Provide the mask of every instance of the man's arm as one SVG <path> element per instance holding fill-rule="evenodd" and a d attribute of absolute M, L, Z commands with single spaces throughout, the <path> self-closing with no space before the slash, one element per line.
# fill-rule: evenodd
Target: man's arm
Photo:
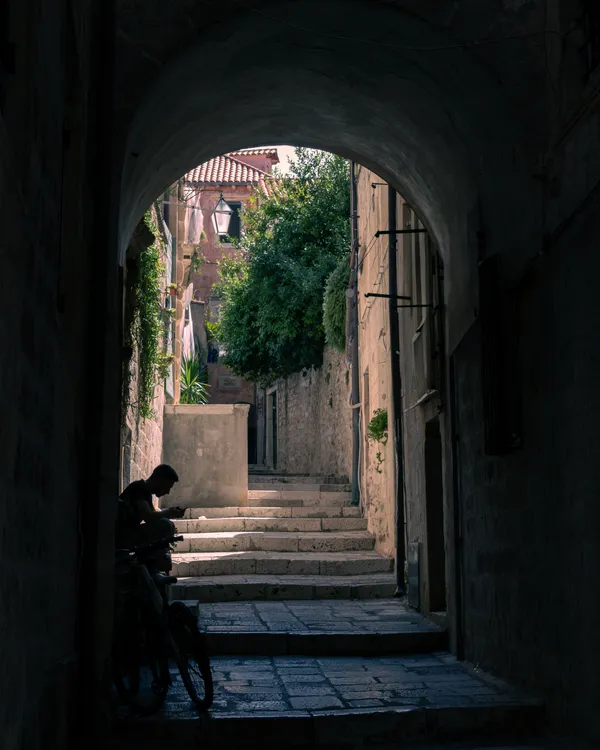
<path fill-rule="evenodd" d="M 140 498 L 133 501 L 136 513 L 142 521 L 147 522 L 163 518 L 168 518 L 170 519 L 183 517 L 183 510 L 175 507 L 157 510 L 150 504 L 146 501 Z"/>

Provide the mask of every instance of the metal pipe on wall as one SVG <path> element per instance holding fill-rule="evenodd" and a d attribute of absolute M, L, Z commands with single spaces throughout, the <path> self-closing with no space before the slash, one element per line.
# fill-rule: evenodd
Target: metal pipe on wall
<path fill-rule="evenodd" d="M 350 291 L 354 294 L 351 298 L 351 373 L 352 429 L 352 505 L 359 505 L 360 499 L 359 474 L 360 439 L 360 409 L 358 405 L 360 401 L 359 382 L 358 313 L 358 226 L 357 203 L 356 164 L 352 160 L 350 165 L 351 181 L 351 241 L 352 245 L 351 260 Z"/>
<path fill-rule="evenodd" d="M 395 596 L 404 596 L 406 592 L 404 573 L 406 560 L 404 494 L 404 462 L 403 439 L 402 384 L 400 365 L 400 345 L 397 294 L 397 194 L 392 186 L 388 186 L 388 219 L 389 223 L 388 284 L 389 297 L 388 301 L 390 332 L 392 403 L 392 408 L 395 463 L 396 537 L 396 589 Z"/>

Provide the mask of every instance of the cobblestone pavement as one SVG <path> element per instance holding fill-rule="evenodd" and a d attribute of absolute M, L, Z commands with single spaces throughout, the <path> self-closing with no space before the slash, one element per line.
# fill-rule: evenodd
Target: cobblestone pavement
<path fill-rule="evenodd" d="M 359 634 L 432 632 L 440 629 L 418 613 L 408 609 L 401 601 L 393 599 L 371 600 L 259 602 L 243 602 L 210 604 L 202 603 L 199 607 L 199 627 L 207 632 L 271 632 L 276 633 L 345 632 Z"/>
<path fill-rule="evenodd" d="M 213 663 L 215 686 L 215 700 L 212 713 L 241 715 L 259 712 L 262 716 L 288 713 L 399 707 L 435 708 L 450 707 L 505 706 L 528 703 L 528 698 L 501 683 L 468 668 L 445 653 L 390 658 L 299 658 L 285 657 L 263 658 L 214 658 Z M 174 674 L 174 681 L 165 706 L 165 713 L 192 712 L 192 707 L 178 676 Z"/>

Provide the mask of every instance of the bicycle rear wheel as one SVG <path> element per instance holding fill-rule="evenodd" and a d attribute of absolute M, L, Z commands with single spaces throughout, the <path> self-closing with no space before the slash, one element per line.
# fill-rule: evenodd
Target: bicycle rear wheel
<path fill-rule="evenodd" d="M 213 679 L 207 647 L 205 634 L 198 630 L 195 616 L 183 602 L 173 602 L 168 609 L 172 635 L 178 650 L 177 665 L 187 692 L 199 710 L 205 711 L 211 707 L 214 699 L 214 692 Z"/>
<path fill-rule="evenodd" d="M 159 710 L 163 704 L 167 694 L 170 681 L 168 666 L 168 653 L 159 632 L 153 632 L 152 628 L 144 628 L 142 632 L 135 633 L 139 640 L 133 637 L 129 639 L 130 652 L 125 653 L 120 649 L 116 652 L 113 661 L 113 681 L 119 696 L 131 711 L 139 715 L 149 715 Z"/>

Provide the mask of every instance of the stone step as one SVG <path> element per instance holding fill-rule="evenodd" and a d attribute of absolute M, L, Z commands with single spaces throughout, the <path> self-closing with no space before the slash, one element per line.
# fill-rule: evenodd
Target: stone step
<path fill-rule="evenodd" d="M 228 602 L 302 600 L 306 601 L 315 600 L 325 601 L 338 600 L 366 600 L 386 598 L 393 596 L 396 589 L 396 578 L 394 573 L 379 573 L 375 574 L 342 576 L 308 575 L 301 576 L 287 575 L 223 575 L 179 578 L 178 583 L 171 587 L 171 599 L 194 600 L 201 602 Z"/>
<path fill-rule="evenodd" d="M 367 531 L 367 519 L 339 517 L 330 518 L 286 517 L 254 517 L 238 516 L 236 517 L 221 517 L 191 520 L 179 520 L 175 522 L 178 533 L 235 532 L 247 531 L 260 532 L 272 531 L 279 532 L 324 532 L 347 531 Z"/>
<path fill-rule="evenodd" d="M 278 491 L 286 490 L 293 491 L 310 491 L 333 492 L 351 492 L 351 485 L 345 484 L 309 483 L 290 483 L 268 482 L 256 482 L 248 484 L 249 491 L 269 491 L 267 490 Z"/>
<path fill-rule="evenodd" d="M 286 552 L 241 551 L 237 552 L 201 552 L 173 554 L 173 575 L 178 577 L 195 576 L 246 575 L 312 575 L 339 576 L 389 572 L 393 570 L 394 561 L 371 551 L 341 552 L 336 553 L 320 552 Z"/>
<path fill-rule="evenodd" d="M 378 633 L 374 635 L 366 635 L 362 633 L 330 632 L 301 633 L 291 632 L 264 633 L 237 629 L 230 632 L 212 632 L 207 634 L 208 651 L 215 656 L 398 656 L 404 654 L 424 654 L 432 651 L 441 651 L 448 647 L 448 635 L 443 631 L 425 631 Z"/>
<path fill-rule="evenodd" d="M 206 507 L 186 508 L 184 519 L 193 519 L 236 518 L 240 517 L 249 518 L 335 518 L 341 517 L 352 518 L 357 518 L 361 516 L 360 508 L 353 506 L 340 506 L 328 505 L 323 507 L 319 506 L 280 506 L 260 505 L 262 506 Z"/>
<path fill-rule="evenodd" d="M 254 551 L 277 552 L 315 552 L 342 553 L 347 551 L 374 550 L 375 538 L 366 531 L 331 532 L 329 533 L 317 532 L 233 531 L 223 531 L 221 532 L 187 533 L 184 539 L 176 545 L 176 553 L 199 552 L 231 552 Z"/>
<path fill-rule="evenodd" d="M 290 655 L 321 656 L 375 656 L 433 652 L 447 648 L 446 632 L 407 607 L 404 600 L 392 598 L 379 600 L 297 601 L 269 602 L 197 603 L 199 629 L 206 633 L 211 654 L 271 656 Z"/>
<path fill-rule="evenodd" d="M 372 635 L 334 631 L 326 632 L 256 632 L 237 629 L 230 632 L 212 632 L 207 634 L 208 649 L 211 655 L 278 656 L 378 656 L 428 653 L 433 650 L 438 651 L 447 648 L 448 642 L 447 634 L 443 631 L 386 632 Z"/>
<path fill-rule="evenodd" d="M 331 657 L 320 658 L 298 657 L 212 658 L 215 692 L 215 700 L 209 719 L 201 721 L 187 697 L 181 680 L 173 667 L 173 681 L 161 712 L 140 721 L 122 722 L 117 740 L 126 748 L 161 748 L 173 746 L 185 750 L 200 747 L 213 749 L 236 748 L 243 750 L 286 748 L 345 748 L 371 747 L 394 748 L 437 742 L 449 743 L 486 738 L 496 740 L 528 736 L 539 730 L 543 717 L 543 707 L 540 702 L 454 660 L 444 653 L 383 658 Z"/>
<path fill-rule="evenodd" d="M 252 491 L 248 490 L 248 507 L 268 505 L 286 507 L 311 507 L 316 506 L 325 507 L 350 505 L 351 499 L 351 492 L 323 492 L 316 490 L 262 490 Z"/>
<path fill-rule="evenodd" d="M 297 484 L 341 485 L 348 485 L 349 481 L 347 477 L 304 475 L 285 475 L 273 473 L 260 474 L 258 473 L 249 473 L 248 480 L 249 484 L 262 483 Z"/>

